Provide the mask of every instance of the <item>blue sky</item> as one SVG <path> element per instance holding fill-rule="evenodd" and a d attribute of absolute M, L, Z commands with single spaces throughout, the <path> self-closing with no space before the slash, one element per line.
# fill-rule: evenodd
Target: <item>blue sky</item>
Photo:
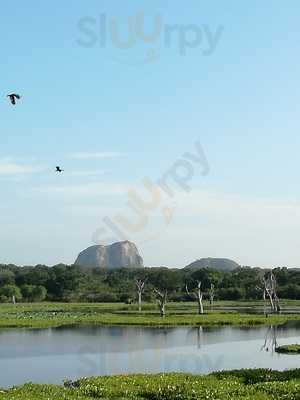
<path fill-rule="evenodd" d="M 128 206 L 128 188 L 143 192 L 142 178 L 146 177 L 156 183 L 187 152 L 195 152 L 195 143 L 200 142 L 210 168 L 206 176 L 201 175 L 201 165 L 195 166 L 187 193 L 174 181 L 175 197 L 164 196 L 157 208 L 147 211 L 147 224 L 134 233 L 126 231 L 125 236 L 137 243 L 147 265 L 183 266 L 197 258 L 211 256 L 232 258 L 243 264 L 262 266 L 278 265 L 300 266 L 299 245 L 299 116 L 300 4 L 296 0 L 259 2 L 219 1 L 188 1 L 183 5 L 170 0 L 145 2 L 137 1 L 73 1 L 72 5 L 56 1 L 44 3 L 29 0 L 19 4 L 5 2 L 1 10 L 0 38 L 2 59 L 1 78 L 0 124 L 1 128 L 0 166 L 1 201 L 0 206 L 0 262 L 26 264 L 72 262 L 79 251 L 95 242 L 95 230 L 103 228 L 104 216 L 115 223 L 117 213 L 133 222 L 134 218 Z M 139 37 L 131 48 L 121 50 L 113 41 L 109 25 L 114 20 L 122 39 L 128 38 L 128 17 L 136 22 L 136 15 L 143 12 L 145 17 L 143 27 L 146 34 L 154 30 L 155 17 L 161 17 L 160 34 L 148 44 Z M 211 55 L 202 55 L 209 45 L 207 31 L 213 36 L 219 29 L 221 34 Z M 23 96 L 15 108 L 7 102 L 5 95 L 14 90 Z M 106 46 L 100 46 L 100 15 L 106 18 Z M 166 31 L 175 25 L 171 41 L 170 48 L 165 45 Z M 166 205 L 173 210 L 171 217 L 166 219 L 160 210 Z M 66 172 L 61 175 L 54 174 L 55 165 L 62 165 Z M 90 40 L 92 34 L 95 43 L 88 47 L 78 44 Z M 179 53 L 184 43 L 185 55 Z"/>

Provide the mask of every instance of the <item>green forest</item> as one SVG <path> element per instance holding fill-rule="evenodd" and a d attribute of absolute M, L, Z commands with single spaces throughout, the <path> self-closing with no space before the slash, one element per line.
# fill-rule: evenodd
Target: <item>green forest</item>
<path fill-rule="evenodd" d="M 79 302 L 119 302 L 132 303 L 137 301 L 137 292 L 136 281 L 140 279 L 145 280 L 145 286 L 143 294 L 143 301 L 155 301 L 154 289 L 168 290 L 168 301 L 190 301 L 190 297 L 186 290 L 186 285 L 190 290 L 196 287 L 197 281 L 201 281 L 204 294 L 204 300 L 208 298 L 209 288 L 214 284 L 216 300 L 251 300 L 262 299 L 262 279 L 269 271 L 260 268 L 240 267 L 231 272 L 227 272 L 206 268 L 196 270 L 188 269 L 149 268 L 139 269 L 118 269 L 110 271 L 98 268 L 91 268 L 60 264 L 52 267 L 48 267 L 43 265 L 18 267 L 14 265 L 0 265 L 0 302 L 11 302 L 14 295 L 16 302 L 39 302 L 44 301 Z M 277 282 L 277 293 L 280 298 L 289 299 L 300 299 L 300 270 L 283 268 L 273 269 Z"/>

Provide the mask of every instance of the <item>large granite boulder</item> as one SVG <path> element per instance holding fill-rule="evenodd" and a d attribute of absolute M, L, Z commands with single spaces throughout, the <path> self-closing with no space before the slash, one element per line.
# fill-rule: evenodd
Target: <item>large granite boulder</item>
<path fill-rule="evenodd" d="M 185 267 L 185 269 L 196 270 L 204 268 L 208 268 L 228 272 L 232 271 L 240 267 L 240 265 L 234 261 L 229 259 L 223 258 L 202 258 L 192 263 Z"/>
<path fill-rule="evenodd" d="M 103 246 L 105 245 L 98 245 L 92 246 L 82 251 L 77 258 L 74 265 L 105 268 L 109 269 L 130 268 L 144 268 L 142 256 L 141 257 L 135 244 L 131 242 L 127 241 L 122 242 L 118 242 L 111 245 Z"/>

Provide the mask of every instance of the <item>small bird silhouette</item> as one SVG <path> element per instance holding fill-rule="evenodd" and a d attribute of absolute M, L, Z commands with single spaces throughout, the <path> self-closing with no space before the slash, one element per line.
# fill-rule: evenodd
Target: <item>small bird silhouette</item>
<path fill-rule="evenodd" d="M 7 97 L 9 98 L 12 105 L 16 105 L 16 100 L 20 100 L 21 96 L 15 93 L 11 93 L 13 94 L 8 94 Z"/>
<path fill-rule="evenodd" d="M 62 170 L 60 166 L 56 166 L 56 172 L 61 173 L 65 170 Z"/>

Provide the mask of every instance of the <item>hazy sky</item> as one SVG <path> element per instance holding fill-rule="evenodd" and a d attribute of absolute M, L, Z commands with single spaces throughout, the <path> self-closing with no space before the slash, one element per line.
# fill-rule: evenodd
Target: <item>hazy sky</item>
<path fill-rule="evenodd" d="M 268 266 L 273 265 L 300 266 L 299 239 L 300 228 L 299 177 L 300 172 L 299 73 L 300 49 L 300 4 L 298 0 L 240 1 L 152 1 L 82 0 L 41 2 L 28 0 L 24 2 L 6 2 L 2 4 L 0 21 L 1 77 L 0 125 L 1 129 L 0 168 L 1 197 L 0 206 L 0 262 L 23 264 L 73 262 L 79 251 L 90 245 L 128 238 L 137 243 L 146 265 L 183 266 L 199 257 L 229 257 L 245 265 Z M 144 178 L 153 183 L 167 179 L 169 191 L 156 185 L 153 202 L 143 183 Z M 15 108 L 7 102 L 5 95 L 13 91 L 23 96 Z M 62 175 L 54 173 L 56 164 L 66 169 Z M 149 202 L 143 207 L 137 193 Z M 138 221 L 136 209 L 141 213 Z"/>

